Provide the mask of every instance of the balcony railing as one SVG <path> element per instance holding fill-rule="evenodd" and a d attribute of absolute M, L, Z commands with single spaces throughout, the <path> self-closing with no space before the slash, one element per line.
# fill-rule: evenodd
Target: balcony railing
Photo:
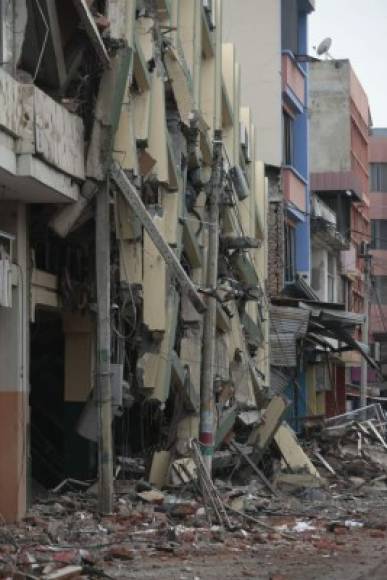
<path fill-rule="evenodd" d="M 334 211 L 320 199 L 316 196 L 313 196 L 312 201 L 312 217 L 318 217 L 322 218 L 326 221 L 336 226 L 337 222 L 337 217 Z"/>
<path fill-rule="evenodd" d="M 338 230 L 337 225 L 337 217 L 334 211 L 318 197 L 315 194 L 312 199 L 311 225 L 311 229 L 314 241 L 324 247 L 326 246 L 337 251 L 343 251 L 349 248 L 349 239 Z"/>

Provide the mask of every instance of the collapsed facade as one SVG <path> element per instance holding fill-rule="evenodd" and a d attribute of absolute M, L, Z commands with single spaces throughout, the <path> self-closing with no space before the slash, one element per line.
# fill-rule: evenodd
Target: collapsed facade
<path fill-rule="evenodd" d="M 150 480 L 160 483 L 170 463 L 185 454 L 188 439 L 198 436 L 202 357 L 209 345 L 203 344 L 203 311 L 198 304 L 216 300 L 216 354 L 212 429 L 216 442 L 238 412 L 256 408 L 258 395 L 268 383 L 268 305 L 265 297 L 266 267 L 266 182 L 262 163 L 256 162 L 254 129 L 249 109 L 241 106 L 240 71 L 232 45 L 222 45 L 221 2 L 178 0 L 137 1 L 131 0 L 57 3 L 20 1 L 7 5 L 1 14 L 2 54 L 0 73 L 0 176 L 1 190 L 0 215 L 1 281 L 0 324 L 1 458 L 0 511 L 8 521 L 24 515 L 31 478 L 49 487 L 66 477 L 95 478 L 97 463 L 98 402 L 95 385 L 108 373 L 111 377 L 114 442 L 117 466 L 124 468 L 127 457 L 146 456 Z M 208 286 L 208 251 L 211 226 L 207 203 L 214 186 L 214 132 L 221 138 L 219 220 L 219 251 L 217 288 Z M 104 306 L 111 338 L 108 355 L 100 351 L 101 282 L 110 288 L 110 301 Z M 105 232 L 94 216 L 105 209 Z M 103 255 L 111 259 L 107 274 L 103 275 Z"/>
<path fill-rule="evenodd" d="M 343 413 L 360 357 L 377 370 L 359 336 L 364 320 L 364 269 L 361 259 L 362 242 L 369 236 L 367 155 L 369 116 L 367 98 L 347 61 L 310 63 L 307 53 L 307 20 L 314 7 L 312 0 L 244 1 L 244 13 L 234 0 L 72 0 L 63 5 L 46 1 L 18 0 L 1 11 L 0 124 L 0 463 L 0 511 L 9 522 L 24 515 L 30 489 L 36 482 L 50 489 L 67 478 L 93 480 L 99 468 L 123 476 L 145 462 L 145 476 L 154 486 L 163 487 L 171 472 L 185 473 L 191 439 L 200 439 L 207 466 L 237 422 L 258 465 L 274 440 L 293 475 L 304 468 L 316 475 L 283 418 L 301 432 L 310 420 Z M 331 147 L 341 129 L 340 156 Z M 333 119 L 339 98 L 342 126 Z M 258 21 L 262 34 L 252 37 L 251 26 Z M 235 37 L 222 38 L 232 21 Z M 107 461 L 114 448 L 113 465 Z"/>

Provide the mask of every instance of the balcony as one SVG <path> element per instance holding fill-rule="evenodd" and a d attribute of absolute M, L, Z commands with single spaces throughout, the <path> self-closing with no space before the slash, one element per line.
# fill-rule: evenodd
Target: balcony
<path fill-rule="evenodd" d="M 340 192 L 351 197 L 353 202 L 358 202 L 363 200 L 363 191 L 361 183 L 355 172 L 351 170 L 352 171 L 332 172 L 323 172 L 311 173 L 310 177 L 311 191 L 328 192 Z"/>
<path fill-rule="evenodd" d="M 312 199 L 311 226 L 311 230 L 313 238 L 313 242 L 316 246 L 327 247 L 334 251 L 343 251 L 349 249 L 349 241 L 338 229 L 336 213 L 318 197 L 315 194 Z"/>
<path fill-rule="evenodd" d="M 80 184 L 85 179 L 84 164 L 84 137 L 82 120 L 67 110 L 33 85 L 20 84 L 0 68 L 0 182 L 4 187 L 2 198 L 29 202 L 53 203 L 74 201 L 78 198 Z"/>
<path fill-rule="evenodd" d="M 297 209 L 302 212 L 306 212 L 306 181 L 297 173 L 295 169 L 289 166 L 285 166 L 282 170 L 283 191 L 285 199 Z"/>
<path fill-rule="evenodd" d="M 295 60 L 291 53 L 285 52 L 282 56 L 282 85 L 284 97 L 287 103 L 294 111 L 296 113 L 302 112 L 305 102 L 305 73 Z"/>

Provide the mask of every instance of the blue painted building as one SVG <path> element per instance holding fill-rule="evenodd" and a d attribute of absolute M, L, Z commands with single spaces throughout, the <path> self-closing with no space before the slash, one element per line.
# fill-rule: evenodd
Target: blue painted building
<path fill-rule="evenodd" d="M 285 286 L 292 284 L 300 275 L 306 282 L 310 283 L 311 263 L 310 206 L 311 200 L 309 182 L 309 138 L 308 115 L 308 66 L 306 57 L 308 40 L 308 16 L 314 9 L 314 2 L 303 0 L 282 0 L 282 33 L 281 37 L 282 55 L 282 94 L 283 140 L 282 186 L 285 204 L 284 208 Z M 285 392 L 293 403 L 289 411 L 288 420 L 297 431 L 302 427 L 302 418 L 308 415 L 307 388 L 305 373 L 301 364 L 298 369 L 294 369 L 295 375 Z"/>
<path fill-rule="evenodd" d="M 285 201 L 285 283 L 293 282 L 298 274 L 309 282 L 311 266 L 310 213 L 309 164 L 309 137 L 307 108 L 308 104 L 308 65 L 306 61 L 308 30 L 308 15 L 314 10 L 314 2 L 303 0 L 282 0 L 282 65 L 283 93 L 282 104 L 283 126 L 283 155 L 282 182 Z"/>

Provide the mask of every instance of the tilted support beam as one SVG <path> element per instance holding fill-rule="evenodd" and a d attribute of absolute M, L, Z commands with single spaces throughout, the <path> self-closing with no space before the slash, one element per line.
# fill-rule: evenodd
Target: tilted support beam
<path fill-rule="evenodd" d="M 74 5 L 85 28 L 87 34 L 104 68 L 110 67 L 111 63 L 110 58 L 95 21 L 86 1 L 87 0 L 74 0 Z"/>
<path fill-rule="evenodd" d="M 141 199 L 136 189 L 130 181 L 125 173 L 117 163 L 113 163 L 110 173 L 112 179 L 128 203 L 134 213 L 146 231 L 178 282 L 182 290 L 186 292 L 188 297 L 197 311 L 200 313 L 206 312 L 206 306 L 203 300 L 195 286 L 183 268 L 178 258 L 161 234 L 152 219 L 152 218 Z"/>

